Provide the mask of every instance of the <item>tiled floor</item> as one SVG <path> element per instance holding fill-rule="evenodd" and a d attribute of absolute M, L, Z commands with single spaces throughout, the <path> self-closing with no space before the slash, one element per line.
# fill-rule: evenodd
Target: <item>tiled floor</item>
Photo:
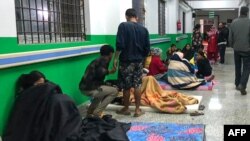
<path fill-rule="evenodd" d="M 124 116 L 115 114 L 115 112 L 111 111 L 107 111 L 108 114 L 112 114 L 114 118 L 118 119 L 119 121 L 128 122 L 140 121 L 149 122 L 158 122 L 179 123 L 183 123 L 206 124 L 206 141 L 223 141 L 223 125 L 228 124 L 250 124 L 250 120 L 249 119 L 250 115 L 250 86 L 248 83 L 248 88 L 247 90 L 249 93 L 248 95 L 242 96 L 239 92 L 235 90 L 234 81 L 234 66 L 231 61 L 227 61 L 230 63 L 223 65 L 213 65 L 215 77 L 215 79 L 218 84 L 216 84 L 212 91 L 179 91 L 186 94 L 195 95 L 199 95 L 203 96 L 201 104 L 207 107 L 203 111 L 205 115 L 193 117 L 188 114 L 168 114 L 148 112 L 144 115 L 140 117 L 136 118 L 129 116 Z M 228 57 L 233 57 L 229 53 Z M 231 60 L 233 58 L 228 58 Z"/>

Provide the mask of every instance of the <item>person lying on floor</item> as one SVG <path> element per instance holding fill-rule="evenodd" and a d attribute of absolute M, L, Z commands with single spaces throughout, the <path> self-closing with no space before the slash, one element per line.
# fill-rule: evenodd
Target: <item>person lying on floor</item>
<path fill-rule="evenodd" d="M 190 105 L 197 104 L 198 102 L 198 100 L 196 98 L 174 91 L 163 90 L 157 80 L 152 76 L 144 76 L 142 80 L 142 84 L 141 91 L 142 95 L 141 100 L 141 104 L 145 106 L 149 106 L 158 110 L 165 113 L 178 114 L 184 113 L 186 110 L 186 105 Z M 135 101 L 133 93 L 134 89 L 131 89 L 131 97 L 130 99 L 131 103 L 134 103 Z"/>
<path fill-rule="evenodd" d="M 104 80 L 106 75 L 110 74 L 115 73 L 116 69 L 116 68 L 111 69 L 113 70 L 108 70 L 109 64 L 112 58 L 114 51 L 114 49 L 109 45 L 103 45 L 100 50 L 100 52 L 101 56 L 98 58 L 94 60 L 88 65 L 84 75 L 81 80 L 79 84 L 79 88 L 82 93 L 87 96 L 89 96 L 92 98 L 91 103 L 88 109 L 87 114 L 90 115 L 100 116 L 100 118 L 103 114 L 103 112 L 109 103 L 110 103 L 115 99 L 118 94 L 118 92 L 117 88 L 110 86 L 104 85 Z"/>
<path fill-rule="evenodd" d="M 208 59 L 206 57 L 204 52 L 203 51 L 199 51 L 198 53 L 197 60 L 196 64 L 197 64 L 198 71 L 196 72 L 196 76 L 199 78 L 205 79 L 206 81 L 210 81 L 214 79 L 214 75 L 212 75 L 212 68 L 210 64 Z"/>
<path fill-rule="evenodd" d="M 83 121 L 78 110 L 75 104 L 70 97 L 62 93 L 61 88 L 57 85 L 47 80 L 41 72 L 37 71 L 33 71 L 28 74 L 24 74 L 19 77 L 17 81 L 16 97 L 12 111 L 10 115 L 6 130 L 3 136 L 3 141 L 94 141 L 92 140 L 99 141 L 103 140 L 116 141 L 116 140 L 123 141 L 127 141 L 129 140 L 125 133 L 130 129 L 130 124 L 124 123 L 120 123 L 108 116 L 103 117 L 102 119 L 98 117 L 87 117 Z M 120 136 L 116 136 L 117 133 Z"/>
<path fill-rule="evenodd" d="M 188 60 L 184 59 L 183 58 L 183 53 L 179 52 L 177 52 L 171 57 L 170 62 L 168 68 L 167 78 L 167 82 L 173 87 L 179 89 L 192 89 L 196 88 L 205 82 L 204 79 L 197 79 L 194 68 L 191 65 Z"/>
<path fill-rule="evenodd" d="M 149 71 L 147 75 L 149 75 L 153 76 L 157 79 L 160 79 L 164 74 L 165 73 L 167 72 L 167 68 L 165 64 L 162 62 L 161 58 L 162 50 L 159 48 L 151 48 L 150 56 L 146 58 L 146 63 L 144 64 L 148 64 L 150 65 L 145 65 L 145 69 L 146 67 Z M 149 60 L 149 64 L 148 62 Z"/>

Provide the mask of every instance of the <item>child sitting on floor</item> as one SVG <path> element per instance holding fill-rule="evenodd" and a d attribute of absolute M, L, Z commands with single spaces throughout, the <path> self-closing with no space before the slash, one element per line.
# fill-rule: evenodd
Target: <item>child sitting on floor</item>
<path fill-rule="evenodd" d="M 210 81 L 214 79 L 214 75 L 212 75 L 212 68 L 210 64 L 208 59 L 206 57 L 204 52 L 200 50 L 197 55 L 197 62 L 196 62 L 198 70 L 196 74 L 197 77 L 200 78 L 204 79 L 208 81 Z"/>

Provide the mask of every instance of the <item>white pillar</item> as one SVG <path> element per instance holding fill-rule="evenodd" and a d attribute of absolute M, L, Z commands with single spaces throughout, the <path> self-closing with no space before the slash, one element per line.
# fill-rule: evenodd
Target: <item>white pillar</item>
<path fill-rule="evenodd" d="M 177 24 L 179 8 L 179 0 L 169 0 L 171 1 L 167 1 L 167 16 L 165 16 L 169 19 L 168 20 L 167 22 L 169 23 L 165 23 L 168 25 L 168 34 L 176 34 L 177 32 L 177 27 L 176 23 Z"/>
<path fill-rule="evenodd" d="M 186 33 L 192 33 L 193 30 L 192 30 L 194 26 L 193 23 L 192 10 L 186 12 L 186 16 L 185 19 L 186 23 L 185 30 L 186 28 Z"/>

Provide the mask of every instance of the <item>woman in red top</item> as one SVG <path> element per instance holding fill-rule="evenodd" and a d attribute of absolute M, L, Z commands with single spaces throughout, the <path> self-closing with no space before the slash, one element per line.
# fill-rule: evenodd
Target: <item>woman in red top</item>
<path fill-rule="evenodd" d="M 163 62 L 162 62 L 161 58 L 162 50 L 159 48 L 151 48 L 151 61 L 149 65 L 149 71 L 148 75 L 151 75 L 157 77 L 155 78 L 160 78 L 167 70 L 167 68 Z"/>
<path fill-rule="evenodd" d="M 213 25 L 208 33 L 209 38 L 208 43 L 207 52 L 207 56 L 210 61 L 213 60 L 216 62 L 218 58 L 218 49 L 217 44 L 218 32 L 214 26 Z"/>

